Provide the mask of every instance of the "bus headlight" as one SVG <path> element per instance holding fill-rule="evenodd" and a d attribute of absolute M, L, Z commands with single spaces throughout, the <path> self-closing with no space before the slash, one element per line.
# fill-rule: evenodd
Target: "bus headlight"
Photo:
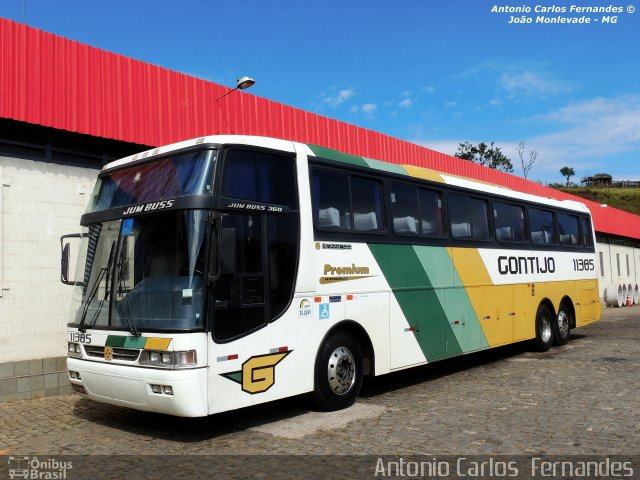
<path fill-rule="evenodd" d="M 68 356 L 73 357 L 81 357 L 81 348 L 79 343 L 72 342 L 68 342 Z"/>
<path fill-rule="evenodd" d="M 194 349 L 189 351 L 177 351 L 173 352 L 151 351 L 143 351 L 140 357 L 139 363 L 143 365 L 153 366 L 163 368 L 181 368 L 192 367 L 197 364 L 196 352 Z"/>

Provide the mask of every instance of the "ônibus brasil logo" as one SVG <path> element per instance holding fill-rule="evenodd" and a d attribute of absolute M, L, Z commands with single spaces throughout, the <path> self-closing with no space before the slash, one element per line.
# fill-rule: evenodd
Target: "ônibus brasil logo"
<path fill-rule="evenodd" d="M 59 460 L 53 458 L 41 459 L 37 457 L 19 456 L 11 456 L 8 458 L 9 472 L 9 479 L 40 479 L 63 480 L 67 479 L 67 471 L 72 469 L 72 462 Z"/>

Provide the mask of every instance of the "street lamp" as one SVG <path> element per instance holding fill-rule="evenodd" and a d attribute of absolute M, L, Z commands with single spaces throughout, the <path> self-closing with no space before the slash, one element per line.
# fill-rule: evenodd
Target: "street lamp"
<path fill-rule="evenodd" d="M 246 76 L 237 79 L 236 87 L 217 98 L 216 101 L 222 98 L 236 90 L 243 90 L 249 88 L 255 84 L 255 80 L 253 78 Z"/>

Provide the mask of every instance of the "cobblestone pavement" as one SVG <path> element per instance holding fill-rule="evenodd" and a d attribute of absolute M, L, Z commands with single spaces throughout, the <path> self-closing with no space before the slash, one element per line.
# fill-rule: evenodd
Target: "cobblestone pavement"
<path fill-rule="evenodd" d="M 342 426 L 315 430 L 301 438 L 267 428 L 282 421 L 292 430 L 308 416 L 305 397 L 300 397 L 201 419 L 187 419 L 142 412 L 96 403 L 77 395 L 68 395 L 0 404 L 0 455 L 44 455 L 116 454 L 120 455 L 247 454 L 460 455 L 487 454 L 496 455 L 579 454 L 636 455 L 640 453 L 640 307 L 606 310 L 600 322 L 575 331 L 569 344 L 543 353 L 531 353 L 526 344 L 518 344 L 367 380 L 357 404 L 361 406 L 372 406 L 375 413 Z"/>

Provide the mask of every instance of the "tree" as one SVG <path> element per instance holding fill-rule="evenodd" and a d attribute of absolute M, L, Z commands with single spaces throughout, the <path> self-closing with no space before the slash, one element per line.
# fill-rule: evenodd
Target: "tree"
<path fill-rule="evenodd" d="M 561 175 L 567 178 L 567 180 L 566 187 L 570 186 L 570 178 L 575 175 L 575 171 L 573 168 L 565 166 L 566 167 L 561 168 L 560 171 Z"/>
<path fill-rule="evenodd" d="M 528 159 L 525 159 L 525 141 L 521 141 L 516 149 L 519 156 L 524 178 L 527 179 L 530 171 L 536 165 L 538 153 L 536 150 L 530 150 Z"/>
<path fill-rule="evenodd" d="M 487 167 L 506 172 L 513 172 L 513 166 L 509 158 L 504 155 L 499 147 L 495 146 L 493 142 L 489 145 L 483 142 L 480 143 L 476 146 L 468 142 L 464 142 L 459 144 L 458 150 L 455 154 L 456 157 L 470 161 Z"/>

